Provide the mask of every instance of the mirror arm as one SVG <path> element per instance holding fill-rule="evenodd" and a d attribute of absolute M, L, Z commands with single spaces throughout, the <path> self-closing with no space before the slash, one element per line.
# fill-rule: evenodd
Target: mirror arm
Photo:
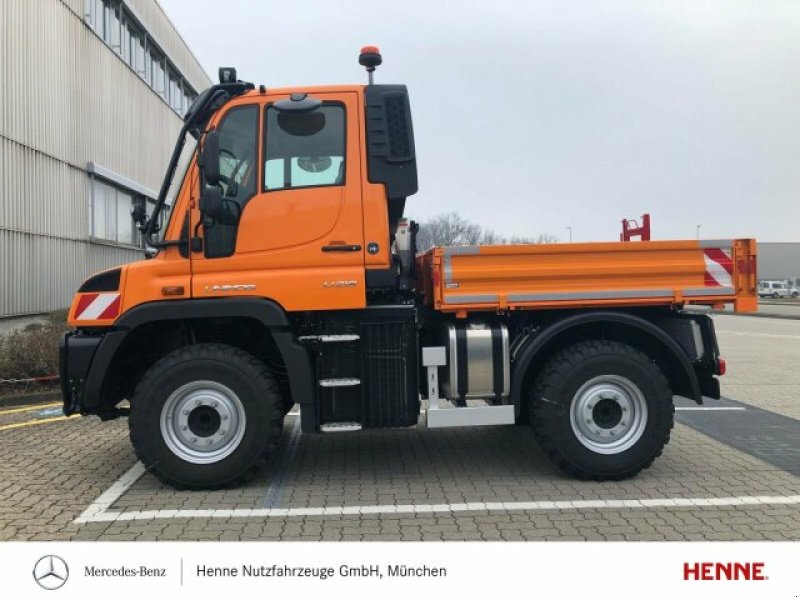
<path fill-rule="evenodd" d="M 190 127 L 190 123 L 184 123 L 179 134 L 179 139 L 175 146 L 157 200 L 149 221 L 145 226 L 143 233 L 148 241 L 151 239 L 152 234 L 157 233 L 156 225 L 157 219 L 155 218 L 161 211 L 166 200 L 166 196 L 171 185 L 185 142 L 185 136 Z"/>

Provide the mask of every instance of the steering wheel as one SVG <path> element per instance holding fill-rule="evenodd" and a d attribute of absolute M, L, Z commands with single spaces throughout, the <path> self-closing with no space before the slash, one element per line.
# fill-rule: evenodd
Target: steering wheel
<path fill-rule="evenodd" d="M 228 150 L 224 149 L 219 149 L 220 159 L 225 155 L 229 158 L 230 162 L 235 163 L 237 159 L 233 153 Z M 231 180 L 231 177 L 223 174 L 220 168 L 219 178 L 220 182 L 224 183 L 227 188 Z M 226 190 L 222 190 L 223 192 Z"/>

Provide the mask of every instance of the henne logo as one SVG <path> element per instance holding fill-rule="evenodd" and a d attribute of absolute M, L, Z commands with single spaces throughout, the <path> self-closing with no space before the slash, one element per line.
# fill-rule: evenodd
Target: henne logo
<path fill-rule="evenodd" d="M 683 580 L 734 581 L 740 580 L 747 581 L 762 581 L 768 578 L 764 573 L 765 562 L 729 562 L 725 563 L 715 562 L 683 562 Z"/>
<path fill-rule="evenodd" d="M 34 566 L 33 573 L 34 579 L 40 587 L 49 590 L 54 590 L 59 588 L 65 584 L 69 576 L 69 569 L 65 561 L 61 558 L 55 555 L 46 555 L 38 560 Z"/>

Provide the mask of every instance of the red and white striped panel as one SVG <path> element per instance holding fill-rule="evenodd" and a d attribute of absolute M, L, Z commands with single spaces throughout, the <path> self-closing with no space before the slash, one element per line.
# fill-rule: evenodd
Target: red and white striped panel
<path fill-rule="evenodd" d="M 734 284 L 732 282 L 733 270 L 733 262 L 731 256 L 731 250 L 728 248 L 704 248 L 705 269 L 704 278 L 706 287 L 730 287 Z"/>
<path fill-rule="evenodd" d="M 75 320 L 96 320 L 113 319 L 118 316 L 120 308 L 120 294 L 116 292 L 98 293 L 83 294 L 80 298 L 75 313 Z"/>

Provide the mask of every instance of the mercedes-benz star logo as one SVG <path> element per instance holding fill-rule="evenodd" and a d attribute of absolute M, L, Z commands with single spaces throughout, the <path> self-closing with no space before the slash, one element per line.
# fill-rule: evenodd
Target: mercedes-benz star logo
<path fill-rule="evenodd" d="M 58 589 L 66 583 L 69 575 L 69 569 L 65 561 L 61 558 L 55 555 L 46 555 L 38 560 L 35 565 L 33 571 L 33 576 L 38 585 L 45 589 L 52 590 Z"/>

